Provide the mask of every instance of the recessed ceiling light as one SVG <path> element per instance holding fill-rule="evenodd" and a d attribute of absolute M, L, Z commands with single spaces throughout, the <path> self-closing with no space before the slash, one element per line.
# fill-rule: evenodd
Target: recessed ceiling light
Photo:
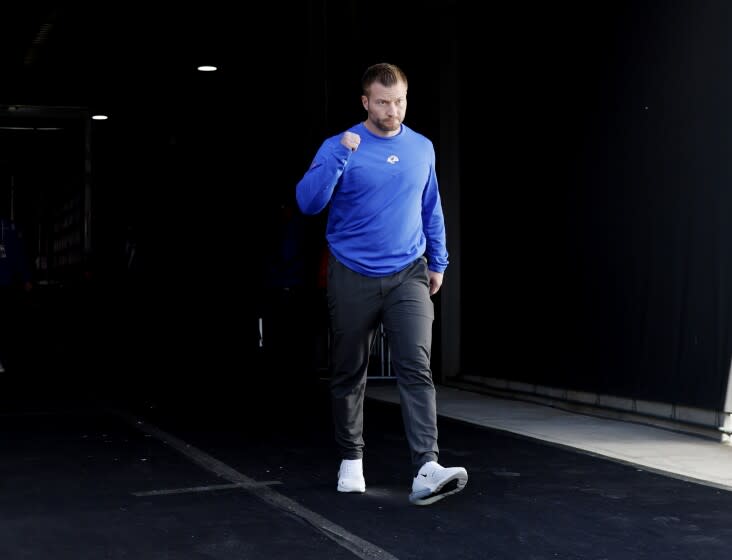
<path fill-rule="evenodd" d="M 212 72 L 217 70 L 217 66 L 202 65 L 197 68 L 199 71 L 206 72 Z"/>
<path fill-rule="evenodd" d="M 93 121 L 94 120 L 107 120 L 109 116 L 101 114 L 96 114 L 91 117 Z"/>

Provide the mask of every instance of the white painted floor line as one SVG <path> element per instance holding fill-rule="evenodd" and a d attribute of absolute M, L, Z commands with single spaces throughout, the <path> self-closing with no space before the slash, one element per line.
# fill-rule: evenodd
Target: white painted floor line
<path fill-rule="evenodd" d="M 174 489 L 155 490 L 151 491 L 133 492 L 132 494 L 139 497 L 191 493 L 230 489 L 249 488 L 260 486 L 267 486 L 281 484 L 281 481 L 265 481 L 252 484 L 238 483 L 215 485 L 211 485 L 194 487 Z"/>
<path fill-rule="evenodd" d="M 294 515 L 306 522 L 325 536 L 362 559 L 375 560 L 398 560 L 397 558 L 379 547 L 355 535 L 324 517 L 304 507 L 297 502 L 250 478 L 204 452 L 176 437 L 123 411 L 111 411 L 141 431 L 158 439 L 181 453 L 195 463 L 218 476 L 236 484 L 241 484 L 242 488 L 266 503 L 290 515 Z"/>

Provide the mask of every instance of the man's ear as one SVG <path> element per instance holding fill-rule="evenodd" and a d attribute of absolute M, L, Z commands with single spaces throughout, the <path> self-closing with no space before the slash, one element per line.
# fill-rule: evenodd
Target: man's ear
<path fill-rule="evenodd" d="M 362 95 L 361 98 L 363 108 L 368 111 L 368 98 L 366 95 Z"/>

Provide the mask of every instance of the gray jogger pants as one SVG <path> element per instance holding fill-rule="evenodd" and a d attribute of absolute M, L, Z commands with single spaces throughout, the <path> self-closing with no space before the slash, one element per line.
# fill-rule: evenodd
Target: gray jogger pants
<path fill-rule="evenodd" d="M 404 426 L 413 465 L 416 470 L 427 461 L 436 460 L 438 456 L 435 389 L 433 384 L 430 363 L 434 307 L 429 295 L 429 280 L 426 258 L 420 257 L 405 269 L 390 276 L 375 278 L 364 276 L 347 268 L 331 255 L 329 259 L 327 292 L 333 345 L 332 358 L 331 389 L 335 437 L 343 459 L 357 459 L 363 457 L 363 406 L 370 349 L 380 322 L 384 325 L 391 354 L 392 367 L 397 378 Z"/>

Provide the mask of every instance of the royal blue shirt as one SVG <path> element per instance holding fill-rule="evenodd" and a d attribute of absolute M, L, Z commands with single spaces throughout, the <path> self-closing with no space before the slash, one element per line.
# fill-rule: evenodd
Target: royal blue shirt
<path fill-rule="evenodd" d="M 306 214 L 317 214 L 330 203 L 326 236 L 331 253 L 348 268 L 370 277 L 386 276 L 402 270 L 422 255 L 427 257 L 429 270 L 443 273 L 448 264 L 444 220 L 436 175 L 434 148 L 430 140 L 404 125 L 396 136 L 383 137 L 373 134 L 361 123 L 351 128 L 350 132 L 359 134 L 361 141 L 357 151 L 351 151 L 340 143 L 341 134 L 326 139 L 319 149 L 309 169 L 297 185 L 296 195 L 299 207 Z"/>

